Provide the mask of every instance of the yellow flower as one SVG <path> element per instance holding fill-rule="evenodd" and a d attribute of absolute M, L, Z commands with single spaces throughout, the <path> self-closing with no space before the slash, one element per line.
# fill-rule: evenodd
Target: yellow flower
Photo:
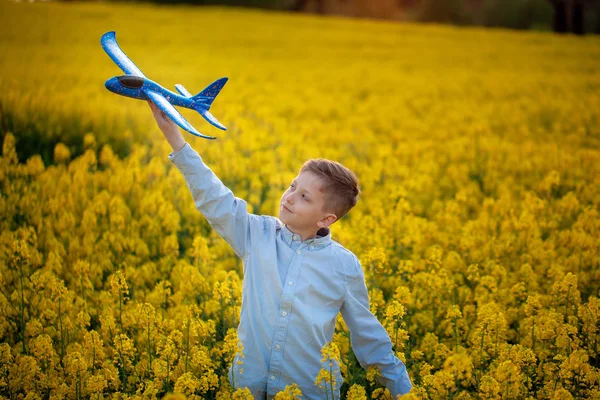
<path fill-rule="evenodd" d="M 40 366 L 41 370 L 45 372 L 52 371 L 56 365 L 60 363 L 60 359 L 53 346 L 52 338 L 46 334 L 42 334 L 30 341 L 30 345 L 29 343 L 31 353 L 35 358 Z"/>
<path fill-rule="evenodd" d="M 500 398 L 500 389 L 501 391 L 500 385 L 494 378 L 488 375 L 484 375 L 480 380 L 479 389 L 479 395 L 484 399 L 495 399 Z"/>
<path fill-rule="evenodd" d="M 322 367 L 315 380 L 315 385 L 326 392 L 333 399 L 339 389 L 338 374 L 341 374 L 339 366 L 340 362 L 340 356 L 338 346 L 333 342 L 327 342 L 321 350 L 321 359 Z"/>
<path fill-rule="evenodd" d="M 2 149 L 2 157 L 7 163 L 17 164 L 18 160 L 16 149 L 16 145 L 15 137 L 13 133 L 7 132 L 4 138 Z"/>
<path fill-rule="evenodd" d="M 452 306 L 448 307 L 446 314 L 446 318 L 449 319 L 458 319 L 462 318 L 462 314 L 459 307 L 456 305 L 450 305 Z"/>
<path fill-rule="evenodd" d="M 346 399 L 349 400 L 367 400 L 366 392 L 365 391 L 364 387 L 358 384 L 353 384 L 348 391 Z"/>
<path fill-rule="evenodd" d="M 91 149 L 95 148 L 96 144 L 96 139 L 93 133 L 86 133 L 83 138 L 83 144 L 84 148 L 91 148 Z"/>
<path fill-rule="evenodd" d="M 102 394 L 105 388 L 107 387 L 108 383 L 103 375 L 96 375 L 88 377 L 86 385 L 87 389 L 92 395 L 94 394 L 98 395 Z"/>
<path fill-rule="evenodd" d="M 528 296 L 524 307 L 524 311 L 527 316 L 533 316 L 537 315 L 537 314 L 542 307 L 540 296 L 536 294 L 533 294 Z"/>
<path fill-rule="evenodd" d="M 366 379 L 373 385 L 376 381 L 381 375 L 379 370 L 377 366 L 370 366 L 367 370 Z"/>
<path fill-rule="evenodd" d="M 177 393 L 169 393 L 163 397 L 163 400 L 187 400 L 187 396 L 183 395 L 185 394 Z"/>
<path fill-rule="evenodd" d="M 377 388 L 372 392 L 371 397 L 373 399 L 378 399 L 385 400 L 392 399 L 392 397 L 388 389 L 386 388 Z"/>
<path fill-rule="evenodd" d="M 406 306 L 410 305 L 412 301 L 412 296 L 409 288 L 405 286 L 399 286 L 395 291 L 394 295 L 394 299 L 398 301 L 401 305 Z"/>
<path fill-rule="evenodd" d="M 366 277 L 370 283 L 374 284 L 376 276 L 383 275 L 388 275 L 391 273 L 391 269 L 389 268 L 387 256 L 383 248 L 378 247 L 374 247 L 367 251 L 361 258 L 361 264 L 365 269 L 366 273 Z"/>
<path fill-rule="evenodd" d="M 468 387 L 474 383 L 473 370 L 473 364 L 468 354 L 464 351 L 460 351 L 457 353 L 453 354 L 445 360 L 443 366 L 444 370 L 450 373 L 454 376 L 454 380 L 458 381 L 464 387 Z"/>
<path fill-rule="evenodd" d="M 570 400 L 574 399 L 573 395 L 563 388 L 558 388 L 553 394 L 551 398 L 553 400 Z"/>
<path fill-rule="evenodd" d="M 55 146 L 54 151 L 54 161 L 57 163 L 65 163 L 69 161 L 71 157 L 71 155 L 70 151 L 68 147 L 62 143 L 59 143 Z"/>
<path fill-rule="evenodd" d="M 219 381 L 218 377 L 212 369 L 208 369 L 199 379 L 200 385 L 198 390 L 202 394 L 206 394 L 210 390 L 214 390 L 218 387 Z"/>
<path fill-rule="evenodd" d="M 111 277 L 110 284 L 111 282 L 111 290 L 113 295 L 122 297 L 123 300 L 128 298 L 129 291 L 129 287 L 126 281 L 122 270 L 117 270 Z"/>
<path fill-rule="evenodd" d="M 242 364 L 244 356 L 243 352 L 244 348 L 243 343 L 238 339 L 237 335 L 237 331 L 233 328 L 229 328 L 223 342 L 222 355 L 223 353 L 224 358 L 228 363 L 232 363 L 235 356 L 237 355 L 238 359 L 237 364 Z"/>
<path fill-rule="evenodd" d="M 387 319 L 392 320 L 398 320 L 402 318 L 405 312 L 404 306 L 397 301 L 393 299 L 389 304 L 386 309 L 385 315 Z"/>
<path fill-rule="evenodd" d="M 114 361 L 115 365 L 124 370 L 129 370 L 133 368 L 133 363 L 136 351 L 133 341 L 125 334 L 120 334 L 114 337 L 114 344 L 116 352 Z"/>
<path fill-rule="evenodd" d="M 200 262 L 204 266 L 210 263 L 214 259 L 214 255 L 208 246 L 208 242 L 205 237 L 201 236 L 196 236 L 193 241 L 192 248 L 190 253 L 192 257 L 196 258 L 196 266 L 198 267 Z"/>
<path fill-rule="evenodd" d="M 186 396 L 188 398 L 197 399 L 201 398 L 194 393 L 199 389 L 200 383 L 196 377 L 190 372 L 186 372 L 179 377 L 176 382 L 174 388 L 176 393 L 180 393 Z"/>
<path fill-rule="evenodd" d="M 155 310 L 153 306 L 149 303 L 139 303 L 136 307 L 136 318 L 138 325 L 143 329 L 147 329 L 149 325 L 153 324 L 155 320 Z"/>
<path fill-rule="evenodd" d="M 335 361 L 339 361 L 340 359 L 340 355 L 339 350 L 337 346 L 334 342 L 329 342 L 323 346 L 321 350 L 321 360 L 319 360 L 323 363 L 330 363 L 335 360 Z"/>
<path fill-rule="evenodd" d="M 277 393 L 274 399 L 277 400 L 298 400 L 302 399 L 302 393 L 298 385 L 297 384 L 293 384 L 291 385 L 287 385 L 284 390 Z"/>
<path fill-rule="evenodd" d="M 252 395 L 251 391 L 247 388 L 239 388 L 233 393 L 232 398 L 234 400 L 254 400 L 254 398 Z"/>

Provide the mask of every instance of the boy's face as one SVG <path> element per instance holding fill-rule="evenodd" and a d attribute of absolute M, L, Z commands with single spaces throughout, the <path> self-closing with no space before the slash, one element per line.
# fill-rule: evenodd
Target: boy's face
<path fill-rule="evenodd" d="M 322 178 L 309 171 L 303 171 L 292 182 L 290 186 L 284 193 L 281 199 L 280 206 L 279 219 L 293 232 L 301 235 L 303 241 L 315 235 L 319 229 L 327 227 L 333 223 L 337 218 L 334 214 L 324 210 L 325 195 L 322 191 Z"/>

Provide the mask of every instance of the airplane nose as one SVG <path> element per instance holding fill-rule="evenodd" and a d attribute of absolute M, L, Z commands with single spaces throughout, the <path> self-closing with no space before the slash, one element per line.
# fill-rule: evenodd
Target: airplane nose
<path fill-rule="evenodd" d="M 116 92 L 117 89 L 119 85 L 118 80 L 115 78 L 117 77 L 112 77 L 105 82 L 105 88 L 112 92 Z"/>

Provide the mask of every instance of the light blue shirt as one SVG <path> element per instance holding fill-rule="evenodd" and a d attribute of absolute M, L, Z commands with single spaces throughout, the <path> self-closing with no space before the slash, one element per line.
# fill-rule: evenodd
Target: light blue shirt
<path fill-rule="evenodd" d="M 352 348 L 361 366 L 366 369 L 376 365 L 381 372 L 380 383 L 388 388 L 393 396 L 409 392 L 412 386 L 404 363 L 394 355 L 389 335 L 370 311 L 368 294 L 362 268 L 356 256 L 332 239 L 329 229 L 321 229 L 316 238 L 300 241 L 300 236 L 293 233 L 275 217 L 247 213 L 247 203 L 235 196 L 204 163 L 198 154 L 187 142 L 182 149 L 169 155 L 169 159 L 182 173 L 192 194 L 196 207 L 243 261 L 243 277 L 242 300 L 238 338 L 243 344 L 243 365 L 236 365 L 237 356 L 229 370 L 229 382 L 237 387 L 248 387 L 256 399 L 270 398 L 290 384 L 297 383 L 308 400 L 325 398 L 325 393 L 314 384 L 321 367 L 321 348 L 333 339 L 336 317 L 340 311 L 350 332 Z M 337 368 L 336 400 L 342 383 L 342 377 Z"/>

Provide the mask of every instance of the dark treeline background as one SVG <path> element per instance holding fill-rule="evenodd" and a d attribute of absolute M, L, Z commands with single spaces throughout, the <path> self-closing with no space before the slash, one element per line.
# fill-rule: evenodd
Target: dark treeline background
<path fill-rule="evenodd" d="M 600 34 L 600 0 L 148 0 L 159 3 L 182 3 L 202 5 L 221 5 L 251 7 L 344 16 L 406 21 L 436 22 L 463 25 L 473 25 L 519 29 L 552 30 L 556 32 L 581 34 L 588 33 Z"/>

